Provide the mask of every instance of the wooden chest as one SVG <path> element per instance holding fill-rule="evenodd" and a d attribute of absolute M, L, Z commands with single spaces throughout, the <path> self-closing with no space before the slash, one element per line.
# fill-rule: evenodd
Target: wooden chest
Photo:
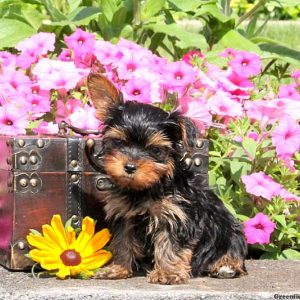
<path fill-rule="evenodd" d="M 80 222 L 80 217 L 88 215 L 98 220 L 98 226 L 104 226 L 101 222 L 104 218 L 101 206 L 99 201 L 105 196 L 106 188 L 110 186 L 110 180 L 92 165 L 91 159 L 98 159 L 92 154 L 87 156 L 86 138 L 70 137 L 43 137 L 39 138 L 31 136 L 15 137 L 2 137 L 0 139 L 0 264 L 11 269 L 28 269 L 32 264 L 30 260 L 23 255 L 29 252 L 26 237 L 30 228 L 40 230 L 43 224 L 49 223 L 54 214 L 61 214 L 63 222 L 72 217 L 75 224 Z M 94 138 L 94 150 L 101 147 L 101 139 Z"/>

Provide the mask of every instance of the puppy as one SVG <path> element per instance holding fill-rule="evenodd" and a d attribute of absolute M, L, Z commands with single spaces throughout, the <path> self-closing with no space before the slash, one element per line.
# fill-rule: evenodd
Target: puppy
<path fill-rule="evenodd" d="M 162 284 L 175 284 L 186 283 L 189 278 L 205 275 L 222 278 L 230 278 L 246 274 L 245 263 L 246 245 L 241 226 L 227 210 L 221 201 L 198 180 L 194 171 L 184 168 L 182 161 L 183 153 L 189 153 L 199 134 L 191 121 L 176 112 L 168 113 L 157 107 L 131 101 L 124 102 L 122 95 L 109 80 L 99 74 L 90 74 L 88 78 L 88 88 L 91 99 L 96 109 L 96 116 L 104 122 L 102 159 L 104 172 L 108 175 L 113 183 L 113 189 L 103 201 L 108 226 L 112 233 L 111 250 L 113 254 L 113 263 L 98 272 L 95 277 L 103 279 L 118 279 L 131 277 L 134 270 L 147 269 L 148 282 Z"/>

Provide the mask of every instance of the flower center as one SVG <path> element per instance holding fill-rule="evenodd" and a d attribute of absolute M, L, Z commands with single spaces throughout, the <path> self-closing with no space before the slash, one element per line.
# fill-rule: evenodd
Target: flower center
<path fill-rule="evenodd" d="M 254 228 L 258 229 L 263 230 L 264 228 L 262 224 L 258 224 L 254 226 L 256 227 Z"/>
<path fill-rule="evenodd" d="M 249 63 L 249 61 L 247 60 L 243 60 L 242 62 L 242 66 L 247 66 Z"/>
<path fill-rule="evenodd" d="M 183 74 L 180 72 L 176 72 L 175 75 L 175 79 L 180 80 L 183 78 Z"/>
<path fill-rule="evenodd" d="M 78 42 L 78 44 L 83 44 L 84 40 L 83 39 L 79 39 Z"/>
<path fill-rule="evenodd" d="M 5 124 L 9 126 L 13 125 L 13 122 L 11 120 L 7 119 L 6 121 L 5 119 Z"/>
<path fill-rule="evenodd" d="M 134 94 L 136 96 L 141 94 L 140 90 L 134 90 L 133 92 L 133 96 Z"/>
<path fill-rule="evenodd" d="M 136 66 L 133 64 L 131 63 L 127 65 L 127 70 L 130 72 L 132 72 L 136 70 Z"/>
<path fill-rule="evenodd" d="M 60 257 L 62 261 L 65 266 L 76 266 L 80 264 L 81 262 L 81 257 L 79 253 L 74 250 L 68 249 L 70 250 L 65 250 L 60 256 Z"/>

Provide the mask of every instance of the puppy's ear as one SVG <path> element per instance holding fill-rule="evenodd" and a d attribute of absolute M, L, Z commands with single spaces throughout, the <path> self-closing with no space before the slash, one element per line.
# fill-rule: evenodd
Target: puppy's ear
<path fill-rule="evenodd" d="M 176 133 L 176 140 L 180 140 L 183 146 L 186 150 L 190 149 L 193 145 L 193 143 L 196 139 L 197 135 L 198 132 L 196 127 L 193 122 L 189 119 L 183 116 L 177 112 L 171 112 L 169 116 L 169 120 L 170 124 L 173 128 L 173 131 L 177 132 Z"/>
<path fill-rule="evenodd" d="M 87 81 L 88 91 L 93 104 L 96 109 L 96 117 L 103 122 L 106 120 L 109 115 L 111 110 L 123 104 L 123 97 L 121 92 L 119 92 L 112 82 L 102 75 L 100 74 L 92 73 L 88 75 Z"/>

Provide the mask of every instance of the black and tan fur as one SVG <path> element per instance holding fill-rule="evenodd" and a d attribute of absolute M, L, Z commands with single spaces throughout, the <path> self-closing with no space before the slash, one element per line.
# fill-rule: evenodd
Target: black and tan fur
<path fill-rule="evenodd" d="M 152 283 L 169 284 L 186 283 L 189 277 L 205 275 L 220 277 L 232 277 L 246 274 L 244 262 L 246 254 L 246 245 L 240 224 L 233 217 L 215 195 L 205 187 L 201 188 L 192 171 L 184 170 L 181 163 L 183 151 L 188 151 L 194 140 L 197 130 L 191 121 L 176 112 L 168 113 L 156 107 L 131 101 L 124 102 L 121 94 L 106 78 L 98 74 L 89 74 L 88 85 L 90 95 L 97 112 L 97 116 L 105 125 L 103 133 L 103 156 L 104 171 L 109 175 L 114 186 L 110 194 L 103 202 L 106 216 L 113 238 L 110 246 L 113 253 L 113 263 L 99 272 L 95 277 L 112 279 L 132 277 L 134 270 L 144 269 L 148 271 L 148 281 Z"/>

